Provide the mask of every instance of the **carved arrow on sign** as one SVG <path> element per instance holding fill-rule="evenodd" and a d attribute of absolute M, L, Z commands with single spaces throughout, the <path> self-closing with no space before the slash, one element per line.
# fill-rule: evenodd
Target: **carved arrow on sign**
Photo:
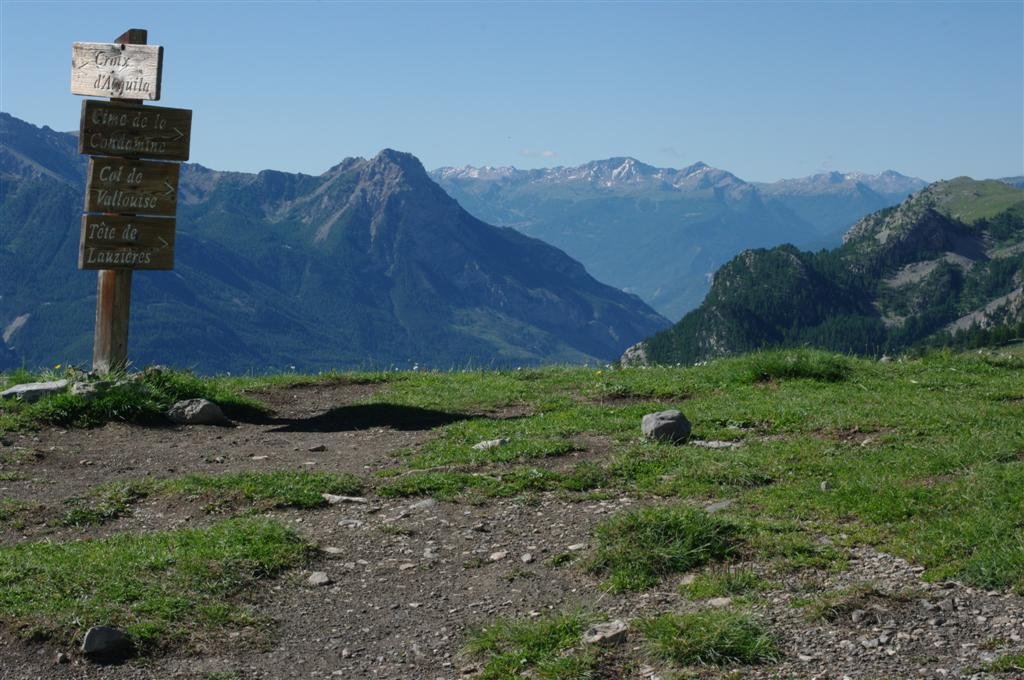
<path fill-rule="evenodd" d="M 175 193 L 176 193 L 177 189 L 174 185 L 173 187 L 169 182 L 165 181 L 163 185 L 167 187 L 167 191 L 164 192 L 163 196 L 170 196 Z"/>

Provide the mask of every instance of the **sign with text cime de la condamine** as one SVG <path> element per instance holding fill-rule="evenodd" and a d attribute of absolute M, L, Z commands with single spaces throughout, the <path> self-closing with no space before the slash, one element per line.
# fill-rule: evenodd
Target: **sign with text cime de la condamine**
<path fill-rule="evenodd" d="M 160 94 L 163 48 L 156 45 L 75 42 L 72 46 L 71 90 L 73 94 L 136 100 L 159 100 Z"/>
<path fill-rule="evenodd" d="M 158 216 L 175 216 L 176 210 L 180 164 L 112 157 L 94 157 L 90 159 L 87 177 L 85 212 L 153 215 Z"/>
<path fill-rule="evenodd" d="M 131 104 L 93 100 L 83 100 L 79 139 L 79 152 L 84 154 L 134 157 L 180 161 L 188 160 L 189 156 L 192 114 L 192 110 L 161 107 L 143 107 Z"/>
<path fill-rule="evenodd" d="M 114 215 L 83 215 L 82 220 L 79 259 L 79 269 L 136 269 L 169 270 L 174 268 L 175 218 Z"/>

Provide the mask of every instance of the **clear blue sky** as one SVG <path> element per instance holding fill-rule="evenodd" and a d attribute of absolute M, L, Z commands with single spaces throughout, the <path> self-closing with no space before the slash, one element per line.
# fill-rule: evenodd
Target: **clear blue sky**
<path fill-rule="evenodd" d="M 965 174 L 978 178 L 1024 174 L 1024 2 L 760 3 L 504 3 L 172 2 L 59 2 L 0 0 L 0 111 L 60 130 L 77 129 L 80 98 L 69 94 L 70 45 L 74 41 L 107 42 L 129 27 L 148 28 L 151 42 L 165 46 L 162 105 L 195 109 L 192 160 L 219 169 L 252 171 L 269 168 L 318 174 L 347 156 L 371 156 L 385 146 L 413 152 L 430 168 L 446 165 L 573 165 L 608 156 L 631 155 L 651 164 L 677 167 L 701 160 L 750 180 L 772 180 L 834 169 L 876 172 L 889 168 L 931 180 Z"/>

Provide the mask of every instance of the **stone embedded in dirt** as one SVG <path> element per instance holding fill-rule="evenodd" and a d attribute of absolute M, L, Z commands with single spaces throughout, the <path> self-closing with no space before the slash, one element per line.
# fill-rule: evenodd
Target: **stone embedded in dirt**
<path fill-rule="evenodd" d="M 323 452 L 327 450 L 326 446 L 322 444 L 316 445 L 309 448 L 308 449 L 309 452 Z"/>
<path fill-rule="evenodd" d="M 820 484 L 820 491 L 825 492 L 831 489 L 831 484 L 827 481 L 822 481 Z"/>
<path fill-rule="evenodd" d="M 229 422 L 218 405 L 205 399 L 196 398 L 177 402 L 167 411 L 167 417 L 173 422 L 180 424 L 204 425 L 211 424 L 225 424 Z"/>
<path fill-rule="evenodd" d="M 508 554 L 508 551 L 496 551 L 498 552 L 491 553 L 489 557 L 490 561 L 494 562 L 502 560 L 506 558 Z"/>
<path fill-rule="evenodd" d="M 314 586 L 325 586 L 331 584 L 333 581 L 327 573 L 322 571 L 316 571 L 311 573 L 307 580 L 307 584 Z"/>
<path fill-rule="evenodd" d="M 34 402 L 45 396 L 63 392 L 68 388 L 69 381 L 65 379 L 43 382 L 26 383 L 15 385 L 7 389 L 0 393 L 0 399 L 11 398 L 27 402 Z"/>
<path fill-rule="evenodd" d="M 605 645 L 619 644 L 625 642 L 628 631 L 628 627 L 626 623 L 619 619 L 613 621 L 592 626 L 583 633 L 583 641 L 588 644 Z"/>
<path fill-rule="evenodd" d="M 60 664 L 65 664 L 70 662 L 70 658 L 67 654 L 63 652 L 59 652 L 56 656 L 55 663 Z"/>
<path fill-rule="evenodd" d="M 532 553 L 527 552 L 521 555 L 520 560 L 525 564 L 529 564 L 534 561 L 534 557 Z"/>
<path fill-rule="evenodd" d="M 129 637 L 122 631 L 114 627 L 101 625 L 90 628 L 85 634 L 82 644 L 81 651 L 91 659 L 103 662 L 115 662 L 125 659 L 132 654 L 133 645 Z"/>
<path fill-rule="evenodd" d="M 408 510 L 415 511 L 427 509 L 433 507 L 437 504 L 436 500 L 432 498 L 427 498 L 412 504 L 408 506 Z"/>
<path fill-rule="evenodd" d="M 508 443 L 510 440 L 507 438 L 497 438 L 499 439 L 486 440 L 479 442 L 471 447 L 473 450 L 482 451 L 496 448 Z"/>
<path fill-rule="evenodd" d="M 332 555 L 338 555 L 343 553 L 343 550 L 340 548 L 332 546 L 327 546 L 322 549 L 325 553 Z"/>
<path fill-rule="evenodd" d="M 691 424 L 679 410 L 668 410 L 659 412 L 651 413 L 642 416 L 641 429 L 645 437 L 650 440 L 673 443 L 685 443 L 691 434 Z"/>
<path fill-rule="evenodd" d="M 365 504 L 368 502 L 366 498 L 362 497 L 357 497 L 338 495 L 327 493 L 322 493 L 321 496 L 328 504 L 332 505 L 344 503 Z"/>
<path fill-rule="evenodd" d="M 583 550 L 587 548 L 587 543 L 579 543 L 568 546 L 568 551 L 579 551 Z"/>
<path fill-rule="evenodd" d="M 411 563 L 404 563 L 400 565 L 399 566 L 399 570 L 403 571 L 413 569 L 417 566 L 415 565 L 417 564 L 409 562 Z"/>
<path fill-rule="evenodd" d="M 732 602 L 732 597 L 716 597 L 708 600 L 708 604 L 713 607 L 722 607 L 729 606 Z"/>
<path fill-rule="evenodd" d="M 361 528 L 365 525 L 364 521 L 352 518 L 348 519 L 343 519 L 339 521 L 338 525 L 345 528 L 356 529 Z"/>

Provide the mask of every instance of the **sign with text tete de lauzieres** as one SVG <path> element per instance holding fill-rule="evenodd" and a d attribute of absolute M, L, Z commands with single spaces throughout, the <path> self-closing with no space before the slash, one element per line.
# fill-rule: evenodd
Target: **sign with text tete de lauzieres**
<path fill-rule="evenodd" d="M 141 102 L 160 98 L 163 48 L 155 45 L 108 43 L 75 43 L 72 48 L 71 91 L 75 94 L 114 97 L 113 101 L 83 100 L 79 136 L 79 152 L 92 155 L 89 166 L 79 252 L 79 269 L 173 269 L 175 221 L 179 163 L 189 157 L 192 111 L 184 109 L 144 106 Z"/>

